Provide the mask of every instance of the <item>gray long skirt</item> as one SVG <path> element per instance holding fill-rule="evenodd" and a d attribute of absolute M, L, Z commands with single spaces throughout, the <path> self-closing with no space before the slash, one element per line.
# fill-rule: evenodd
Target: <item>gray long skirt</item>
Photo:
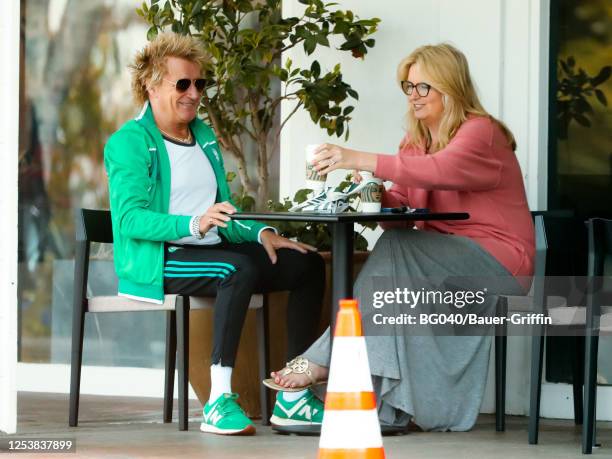
<path fill-rule="evenodd" d="M 492 256 L 469 238 L 426 231 L 400 229 L 384 231 L 359 275 L 354 287 L 355 297 L 359 299 L 371 373 L 378 402 L 379 416 L 382 423 L 394 425 L 406 425 L 411 419 L 424 430 L 465 431 L 473 427 L 481 406 L 487 375 L 492 336 L 485 334 L 478 336 L 451 336 L 432 331 L 428 332 L 421 327 L 416 332 L 408 326 L 387 327 L 382 333 L 380 327 L 373 326 L 372 315 L 380 311 L 372 307 L 371 289 L 373 284 L 392 292 L 397 288 L 423 289 L 423 279 L 439 281 L 454 276 L 472 276 L 498 280 L 489 283 L 486 308 L 493 309 L 497 299 L 496 294 L 519 295 L 525 292 L 503 266 Z M 329 367 L 331 353 L 330 328 L 305 352 L 304 356 L 318 365 Z M 385 313 L 394 313 L 388 309 L 396 307 L 398 312 L 406 311 L 399 306 L 387 305 Z M 415 305 L 420 307 L 432 309 L 432 305 Z"/>

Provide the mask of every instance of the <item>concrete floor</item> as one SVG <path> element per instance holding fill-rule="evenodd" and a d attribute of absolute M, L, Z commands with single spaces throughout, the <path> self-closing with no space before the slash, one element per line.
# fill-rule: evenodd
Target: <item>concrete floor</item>
<path fill-rule="evenodd" d="M 281 436 L 258 424 L 256 437 L 225 437 L 199 433 L 200 406 L 197 401 L 192 402 L 190 413 L 190 432 L 179 432 L 176 424 L 161 424 L 162 399 L 155 399 L 82 396 L 79 428 L 67 427 L 68 400 L 66 395 L 30 393 L 20 393 L 18 403 L 18 434 L 12 437 L 40 438 L 44 437 L 76 439 L 77 454 L 18 454 L 19 458 L 64 457 L 105 458 L 254 458 L 316 458 L 318 444 L 318 437 Z M 433 459 L 448 458 L 551 458 L 558 459 L 583 457 L 580 453 L 580 429 L 570 421 L 542 420 L 539 445 L 527 445 L 527 418 L 507 416 L 507 432 L 495 433 L 494 416 L 481 415 L 474 429 L 466 433 L 411 433 L 401 436 L 383 437 L 387 458 Z M 604 446 L 594 450 L 593 457 L 612 457 L 612 423 L 598 423 L 598 439 Z"/>

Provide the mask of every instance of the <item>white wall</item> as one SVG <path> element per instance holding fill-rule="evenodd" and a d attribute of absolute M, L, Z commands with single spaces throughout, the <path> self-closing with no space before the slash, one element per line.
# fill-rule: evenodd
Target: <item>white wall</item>
<path fill-rule="evenodd" d="M 450 41 L 466 54 L 484 106 L 491 113 L 505 121 L 514 132 L 518 143 L 517 153 L 525 178 L 530 206 L 534 209 L 544 208 L 546 200 L 546 135 L 548 47 L 548 0 L 433 0 L 425 2 L 414 0 L 389 0 L 382 2 L 363 0 L 339 1 L 341 7 L 349 8 L 361 17 L 379 17 L 382 21 L 375 37 L 376 45 L 362 62 L 344 54 L 338 59 L 339 52 L 318 48 L 314 55 L 321 62 L 323 69 L 331 69 L 337 62 L 341 63 L 345 78 L 360 94 L 351 124 L 351 135 L 347 146 L 367 151 L 395 154 L 403 132 L 406 99 L 395 82 L 396 65 L 412 50 L 423 44 Z M 304 112 L 299 112 L 287 125 L 282 134 L 281 145 L 281 197 L 291 195 L 304 185 L 302 153 L 306 144 L 329 141 L 343 143 L 336 138 L 328 138 L 325 132 L 314 125 Z M 298 2 L 286 1 L 283 6 L 285 15 L 297 15 L 301 6 Z M 310 62 L 298 48 L 287 53 L 295 63 Z M 284 114 L 293 108 L 287 104 L 282 107 Z M 336 173 L 332 180 L 343 174 Z"/>
<path fill-rule="evenodd" d="M 3 64 L 3 69 L 0 73 L 0 145 L 0 156 L 2 163 L 0 170 L 0 431 L 13 434 L 16 429 L 16 369 L 17 347 L 17 173 L 18 147 L 19 79 L 19 1 L 11 1 L 3 5 L 3 13 L 0 17 L 0 60 Z"/>
<path fill-rule="evenodd" d="M 350 9 L 361 17 L 379 17 L 382 21 L 375 36 L 376 44 L 363 61 L 347 56 L 338 57 L 338 52 L 318 48 L 314 55 L 324 69 L 331 69 L 337 62 L 341 63 L 345 80 L 359 92 L 348 146 L 366 151 L 395 154 L 403 132 L 406 99 L 395 82 L 396 67 L 400 60 L 420 45 L 445 41 L 451 42 L 466 54 L 483 104 L 488 111 L 508 124 L 517 139 L 517 154 L 524 176 L 530 207 L 534 209 L 546 209 L 547 164 L 548 58 L 549 0 L 392 0 L 377 2 L 365 0 L 338 0 L 341 8 Z M 301 111 L 293 118 L 282 132 L 281 145 L 281 197 L 290 196 L 298 189 L 304 187 L 304 146 L 311 143 L 330 142 L 344 144 L 342 140 L 327 137 L 326 133 L 313 124 L 307 115 Z M 522 415 L 528 414 L 530 341 L 527 337 L 510 337 L 508 345 L 507 413 Z M 562 384 L 543 384 L 541 416 L 569 418 L 573 416 L 570 386 Z M 606 386 L 599 389 L 598 419 L 612 419 L 612 410 L 609 403 L 612 393 Z M 482 412 L 494 412 L 494 377 L 492 360 Z M 310 59 L 305 58 L 300 48 L 287 54 L 296 64 L 309 65 Z M 284 15 L 297 15 L 301 8 L 297 1 L 284 1 Z M 289 103 L 281 107 L 286 114 L 293 108 Z M 331 181 L 338 180 L 344 173 L 336 172 Z"/>

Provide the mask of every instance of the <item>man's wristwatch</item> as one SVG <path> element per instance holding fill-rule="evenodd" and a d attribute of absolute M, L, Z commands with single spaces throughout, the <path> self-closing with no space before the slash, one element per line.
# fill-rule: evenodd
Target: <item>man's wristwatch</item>
<path fill-rule="evenodd" d="M 193 218 L 192 218 L 191 222 L 190 231 L 192 236 L 197 239 L 203 239 L 204 235 L 200 232 L 200 222 L 202 217 L 201 215 Z"/>

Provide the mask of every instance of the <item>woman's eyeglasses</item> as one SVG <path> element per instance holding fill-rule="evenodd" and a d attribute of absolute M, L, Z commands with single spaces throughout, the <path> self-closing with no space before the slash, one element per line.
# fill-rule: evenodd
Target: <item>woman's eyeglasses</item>
<path fill-rule="evenodd" d="M 202 78 L 195 79 L 191 80 L 186 78 L 182 79 L 179 79 L 175 82 L 170 80 L 164 79 L 166 81 L 174 85 L 176 89 L 179 93 L 183 93 L 187 91 L 190 87 L 193 81 L 195 87 L 198 92 L 202 92 L 205 88 L 206 84 L 206 80 Z"/>
<path fill-rule="evenodd" d="M 426 83 L 421 82 L 416 84 L 416 85 L 409 81 L 401 81 L 401 87 L 403 91 L 406 95 L 412 95 L 415 88 L 419 96 L 424 97 L 428 95 L 430 90 L 432 86 Z"/>

